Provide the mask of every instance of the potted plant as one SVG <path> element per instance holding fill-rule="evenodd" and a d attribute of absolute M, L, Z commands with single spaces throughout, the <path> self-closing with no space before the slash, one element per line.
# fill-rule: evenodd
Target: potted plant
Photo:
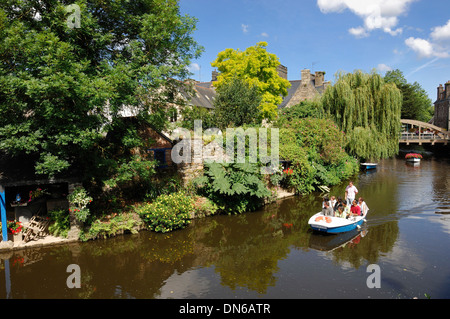
<path fill-rule="evenodd" d="M 405 157 L 406 161 L 411 162 L 421 162 L 419 161 L 423 158 L 421 154 L 415 153 L 407 153 Z"/>
<path fill-rule="evenodd" d="M 12 221 L 7 221 L 7 225 L 8 233 L 12 234 L 13 236 L 13 241 L 16 242 L 21 242 L 22 240 L 22 232 L 23 226 L 21 222 L 14 220 Z"/>

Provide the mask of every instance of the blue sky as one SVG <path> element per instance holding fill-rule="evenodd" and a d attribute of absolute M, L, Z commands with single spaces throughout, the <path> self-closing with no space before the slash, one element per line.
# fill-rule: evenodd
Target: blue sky
<path fill-rule="evenodd" d="M 427 92 L 432 101 L 436 100 L 436 87 L 450 80 L 450 13 L 448 0 L 266 0 L 180 0 L 181 13 L 198 18 L 197 30 L 194 34 L 196 41 L 206 49 L 199 60 L 192 61 L 191 69 L 194 79 L 202 81 L 211 81 L 212 63 L 220 51 L 229 48 L 244 50 L 260 41 L 266 41 L 268 45 L 267 50 L 277 55 L 281 63 L 288 67 L 288 80 L 298 80 L 302 69 L 308 68 L 313 71 L 326 71 L 325 80 L 334 81 L 336 72 L 340 71 L 351 72 L 358 69 L 368 72 L 375 68 L 382 74 L 391 69 L 401 69 L 409 83 L 417 81 Z"/>

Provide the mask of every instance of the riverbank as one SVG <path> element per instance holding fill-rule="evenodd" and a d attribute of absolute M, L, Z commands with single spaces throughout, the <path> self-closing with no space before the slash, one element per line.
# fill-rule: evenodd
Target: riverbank
<path fill-rule="evenodd" d="M 38 248 L 57 245 L 61 245 L 76 242 L 83 242 L 82 238 L 66 238 L 55 236 L 49 234 L 44 237 L 31 240 L 27 242 L 21 240 L 17 240 L 0 241 L 0 252 L 14 251 L 19 250 L 27 249 Z M 274 201 L 291 197 L 295 196 L 296 194 L 288 191 L 281 188 L 277 188 L 275 197 L 272 201 L 264 204 L 268 204 Z M 136 223 L 131 232 L 138 232 L 147 228 L 142 227 L 141 223 Z M 203 214 L 199 215 L 195 214 L 191 214 L 191 219 L 195 219 L 202 218 L 210 214 Z M 124 230 L 109 234 L 108 238 L 109 237 L 114 237 L 125 233 Z M 94 240 L 98 238 L 92 238 L 88 240 Z"/>
<path fill-rule="evenodd" d="M 0 241 L 0 252 L 27 249 L 34 248 L 38 248 L 46 246 L 50 246 L 63 244 L 80 241 L 77 239 L 70 239 L 49 235 L 45 236 L 45 237 L 30 241 L 26 242 L 22 241 L 14 241 L 10 240 L 6 241 Z"/>

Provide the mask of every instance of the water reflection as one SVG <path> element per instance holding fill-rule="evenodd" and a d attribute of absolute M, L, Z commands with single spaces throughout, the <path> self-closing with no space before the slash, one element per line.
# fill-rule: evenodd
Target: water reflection
<path fill-rule="evenodd" d="M 370 207 L 366 229 L 361 233 L 357 232 L 333 236 L 326 236 L 314 233 L 309 229 L 308 218 L 321 209 L 321 194 L 286 199 L 267 206 L 262 211 L 235 216 L 217 216 L 195 221 L 189 228 L 168 234 L 158 234 L 147 232 L 105 240 L 12 252 L 0 255 L 3 260 L 0 279 L 0 292 L 0 298 L 27 298 L 200 298 L 233 296 L 238 295 L 244 297 L 265 296 L 282 297 L 287 290 L 293 298 L 300 297 L 296 281 L 301 280 L 302 284 L 310 283 L 311 289 L 320 289 L 311 283 L 317 276 L 314 264 L 318 259 L 333 261 L 325 264 L 329 271 L 341 276 L 340 269 L 345 267 L 357 272 L 366 265 L 380 263 L 398 259 L 395 255 L 401 244 L 410 247 L 408 241 L 399 241 L 400 236 L 409 232 L 400 231 L 399 221 L 406 216 L 414 217 L 431 210 L 434 217 L 434 207 L 429 207 L 432 200 L 436 205 L 448 205 L 448 177 L 423 163 L 420 170 L 405 165 L 403 161 L 389 161 L 381 164 L 375 173 L 358 175 L 353 181 Z M 74 263 L 80 266 L 82 288 L 70 289 L 66 287 L 67 266 Z M 331 194 L 338 196 L 344 194 L 346 182 L 331 189 Z M 363 270 L 360 275 L 345 280 L 351 284 L 356 284 L 352 280 L 364 283 L 366 274 Z M 431 256 L 434 264 L 441 264 L 440 256 Z M 292 279 L 283 281 L 283 275 Z M 9 262 L 9 277 L 6 271 Z"/>

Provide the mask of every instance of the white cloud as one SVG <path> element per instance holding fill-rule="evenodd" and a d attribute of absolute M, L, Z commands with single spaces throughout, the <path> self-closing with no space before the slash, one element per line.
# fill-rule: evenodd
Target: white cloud
<path fill-rule="evenodd" d="M 446 25 L 433 28 L 433 32 L 431 34 L 431 38 L 436 41 L 446 41 L 450 40 L 450 20 L 449 20 Z"/>
<path fill-rule="evenodd" d="M 389 66 L 385 64 L 380 64 L 377 66 L 377 70 L 381 72 L 383 72 L 392 71 L 393 69 Z"/>
<path fill-rule="evenodd" d="M 432 44 L 428 41 L 424 39 L 411 37 L 405 40 L 405 44 L 413 50 L 420 56 L 418 57 L 429 57 L 433 56 L 433 48 Z"/>
<path fill-rule="evenodd" d="M 268 36 L 270 35 L 265 32 L 261 33 L 261 36 L 264 37 L 270 37 Z"/>
<path fill-rule="evenodd" d="M 249 31 L 249 25 L 241 24 L 241 27 L 244 34 L 248 33 Z"/>
<path fill-rule="evenodd" d="M 358 38 L 361 38 L 369 36 L 369 33 L 363 27 L 360 27 L 356 28 L 351 28 L 348 30 L 350 34 L 351 34 Z"/>
<path fill-rule="evenodd" d="M 188 66 L 188 70 L 191 72 L 195 72 L 200 70 L 200 65 L 196 63 L 193 63 Z"/>
<path fill-rule="evenodd" d="M 349 33 L 357 37 L 364 37 L 369 35 L 369 32 L 374 30 L 379 29 L 394 36 L 403 32 L 402 28 L 395 28 L 398 23 L 398 16 L 405 14 L 408 9 L 409 4 L 417 0 L 367 0 L 363 1 L 359 0 L 317 0 L 317 4 L 322 13 L 327 13 L 336 12 L 340 13 L 348 9 L 356 15 L 363 19 L 365 25 L 349 29 Z"/>
<path fill-rule="evenodd" d="M 438 26 L 433 28 L 429 39 L 415 38 L 411 37 L 405 40 L 405 44 L 418 54 L 419 58 L 429 58 L 431 57 L 446 58 L 450 57 L 450 20 L 443 26 Z"/>

